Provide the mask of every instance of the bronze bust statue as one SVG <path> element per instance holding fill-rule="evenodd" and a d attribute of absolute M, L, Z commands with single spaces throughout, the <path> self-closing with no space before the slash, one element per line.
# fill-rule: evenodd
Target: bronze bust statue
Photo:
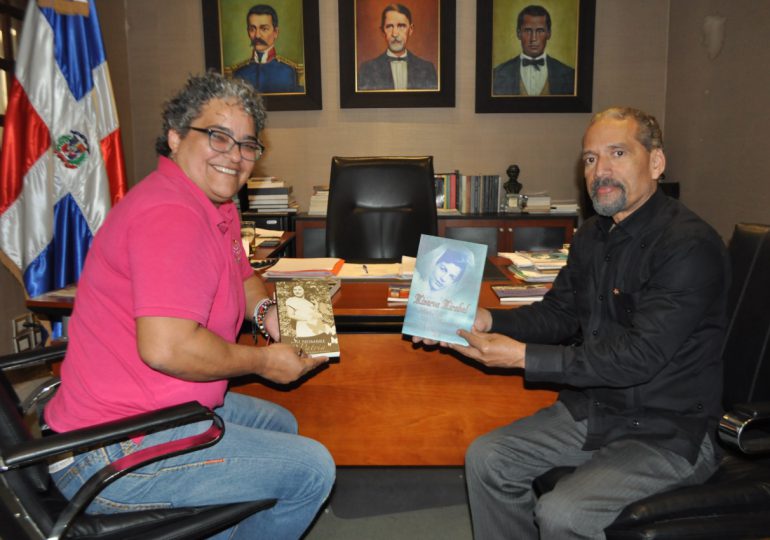
<path fill-rule="evenodd" d="M 514 164 L 507 167 L 506 173 L 509 179 L 503 186 L 506 192 L 510 194 L 518 194 L 523 186 L 519 181 L 518 183 L 518 177 L 520 173 L 520 169 L 518 165 Z"/>

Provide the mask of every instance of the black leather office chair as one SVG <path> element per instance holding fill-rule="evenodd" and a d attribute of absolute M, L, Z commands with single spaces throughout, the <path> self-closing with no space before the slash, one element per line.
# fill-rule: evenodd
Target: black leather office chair
<path fill-rule="evenodd" d="M 330 189 L 326 223 L 326 256 L 343 258 L 348 261 L 369 262 L 400 261 L 402 255 L 416 256 L 420 234 L 437 235 L 437 220 L 432 157 L 332 157 Z"/>
<path fill-rule="evenodd" d="M 0 357 L 0 478 L 0 538 L 17 540 L 81 538 L 104 540 L 195 539 L 204 538 L 233 525 L 252 514 L 275 504 L 274 499 L 241 503 L 184 508 L 158 509 L 112 514 L 87 514 L 82 512 L 97 494 L 109 484 L 129 472 L 154 461 L 216 444 L 223 434 L 224 426 L 222 420 L 210 410 L 195 402 L 191 402 L 123 420 L 66 433 L 33 438 L 21 414 L 19 398 L 3 371 L 63 359 L 65 345 Z M 46 462 L 48 458 L 72 451 L 101 446 L 150 432 L 204 420 L 211 421 L 211 427 L 204 433 L 141 450 L 110 464 L 86 482 L 70 502 L 66 500 L 51 481 Z"/>
<path fill-rule="evenodd" d="M 738 224 L 735 229 L 729 247 L 733 273 L 729 301 L 731 317 L 726 341 L 723 349 L 724 377 L 723 406 L 727 412 L 720 423 L 719 436 L 725 447 L 718 471 L 704 484 L 676 489 L 648 497 L 629 505 L 605 531 L 608 540 L 631 539 L 749 539 L 770 538 L 770 456 L 770 444 L 770 272 L 770 225 Z M 559 466 L 535 480 L 534 489 L 539 494 L 549 491 L 561 478 L 575 469 Z"/>

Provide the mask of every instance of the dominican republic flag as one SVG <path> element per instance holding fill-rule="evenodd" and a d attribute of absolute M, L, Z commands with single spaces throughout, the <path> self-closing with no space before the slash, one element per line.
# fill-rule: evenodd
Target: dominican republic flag
<path fill-rule="evenodd" d="M 15 72 L 6 113 L 0 160 L 0 248 L 20 271 L 28 296 L 33 296 L 77 282 L 94 235 L 103 222 L 109 209 L 125 195 L 127 189 L 117 113 L 96 11 L 93 0 L 30 0 L 22 28 Z"/>

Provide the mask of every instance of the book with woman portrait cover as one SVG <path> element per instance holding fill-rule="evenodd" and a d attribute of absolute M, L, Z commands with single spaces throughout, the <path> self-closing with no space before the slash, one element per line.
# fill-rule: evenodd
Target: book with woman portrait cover
<path fill-rule="evenodd" d="M 422 235 L 419 244 L 414 274 L 410 287 L 402 333 L 438 341 L 467 345 L 467 342 L 456 334 L 457 329 L 470 330 L 474 321 L 488 246 L 463 241 L 426 235 Z"/>
<path fill-rule="evenodd" d="M 339 357 L 340 353 L 333 312 L 331 298 L 335 284 L 331 279 L 296 279 L 276 281 L 275 287 L 281 342 L 289 343 L 311 357 L 323 356 L 332 357 Z"/>

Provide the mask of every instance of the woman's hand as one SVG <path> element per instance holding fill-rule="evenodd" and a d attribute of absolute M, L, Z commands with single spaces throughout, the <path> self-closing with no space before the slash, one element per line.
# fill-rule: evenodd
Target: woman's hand
<path fill-rule="evenodd" d="M 264 347 L 256 348 L 265 355 L 263 365 L 258 374 L 263 377 L 279 384 L 286 384 L 296 380 L 320 365 L 328 361 L 328 357 L 318 357 L 312 358 L 291 346 L 286 344 L 277 343 Z"/>

